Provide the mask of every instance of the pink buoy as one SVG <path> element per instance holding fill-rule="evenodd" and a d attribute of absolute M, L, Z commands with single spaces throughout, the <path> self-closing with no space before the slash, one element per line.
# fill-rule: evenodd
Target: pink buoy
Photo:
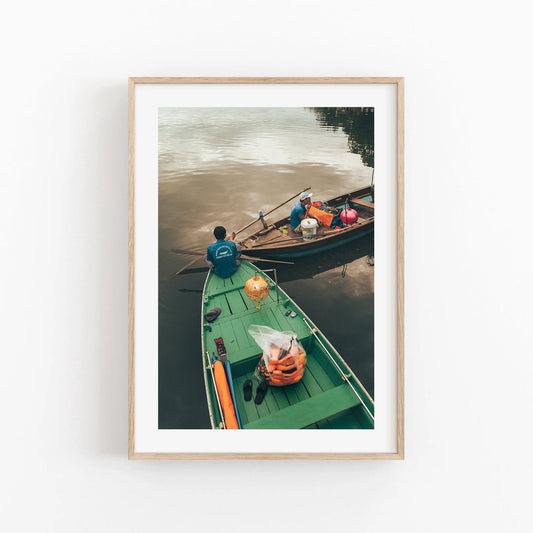
<path fill-rule="evenodd" d="M 356 210 L 352 209 L 347 209 L 349 210 L 342 210 L 340 215 L 341 221 L 345 224 L 350 225 L 355 223 L 358 219 L 358 214 Z"/>

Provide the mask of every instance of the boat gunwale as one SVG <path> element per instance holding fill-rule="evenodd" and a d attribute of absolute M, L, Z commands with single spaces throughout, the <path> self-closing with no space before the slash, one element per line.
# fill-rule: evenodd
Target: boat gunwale
<path fill-rule="evenodd" d="M 205 290 L 209 279 L 212 274 L 211 269 L 207 274 L 205 279 L 203 288 L 202 292 L 201 307 L 201 333 L 202 355 L 202 363 L 206 395 L 208 406 L 208 410 L 212 429 L 216 429 L 215 424 L 213 410 L 209 388 L 208 381 L 208 376 L 207 369 L 205 365 L 206 354 L 204 338 L 204 300 Z M 217 386 L 214 383 L 213 386 Z"/>
<path fill-rule="evenodd" d="M 319 239 L 315 239 L 311 241 L 293 243 L 282 246 L 277 245 L 267 246 L 258 246 L 254 248 L 242 248 L 246 255 L 252 255 L 255 251 L 272 250 L 282 250 L 284 251 L 290 249 L 304 247 L 309 248 L 311 244 L 322 243 L 338 238 L 338 240 L 343 240 L 345 236 L 354 233 L 358 230 L 374 223 L 374 217 L 370 218 L 361 223 L 356 223 L 355 225 L 344 228 L 338 231 L 332 230 L 334 232 L 325 236 L 325 234 L 321 235 Z M 316 248 L 319 249 L 322 247 L 317 245 Z"/>

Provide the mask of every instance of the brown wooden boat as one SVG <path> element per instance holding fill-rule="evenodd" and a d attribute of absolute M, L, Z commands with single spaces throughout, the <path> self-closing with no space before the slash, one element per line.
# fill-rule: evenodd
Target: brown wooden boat
<path fill-rule="evenodd" d="M 242 253 L 252 257 L 265 258 L 290 258 L 306 256 L 334 248 L 373 232 L 374 228 L 374 191 L 372 187 L 364 187 L 331 199 L 325 202 L 328 206 L 341 209 L 350 208 L 357 210 L 359 217 L 355 224 L 336 230 L 319 226 L 316 235 L 311 239 L 307 240 L 291 230 L 288 216 L 253 234 L 241 241 Z"/>

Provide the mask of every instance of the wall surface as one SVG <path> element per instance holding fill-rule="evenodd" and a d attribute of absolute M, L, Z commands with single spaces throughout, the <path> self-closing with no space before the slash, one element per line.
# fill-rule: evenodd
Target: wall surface
<path fill-rule="evenodd" d="M 483 531 L 531 531 L 532 419 L 533 292 L 530 230 L 533 189 L 531 157 L 531 35 L 525 2 L 338 2 L 100 1 L 88 2 L 32 1 L 5 6 L 0 23 L 2 74 L 0 106 L 1 350 L 0 530 L 5 531 L 87 532 L 98 531 L 283 531 L 298 527 L 304 531 L 416 532 Z M 406 76 L 406 460 L 399 462 L 127 462 L 127 76 Z"/>

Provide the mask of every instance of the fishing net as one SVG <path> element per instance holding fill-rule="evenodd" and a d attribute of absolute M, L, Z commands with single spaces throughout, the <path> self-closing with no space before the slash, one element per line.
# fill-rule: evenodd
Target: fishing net
<path fill-rule="evenodd" d="M 265 326 L 257 325 L 251 325 L 248 332 L 263 351 L 263 355 L 259 361 L 255 371 L 256 378 L 273 386 L 283 386 L 297 383 L 302 378 L 307 360 L 306 352 L 293 331 L 287 331 L 281 332 Z"/>

